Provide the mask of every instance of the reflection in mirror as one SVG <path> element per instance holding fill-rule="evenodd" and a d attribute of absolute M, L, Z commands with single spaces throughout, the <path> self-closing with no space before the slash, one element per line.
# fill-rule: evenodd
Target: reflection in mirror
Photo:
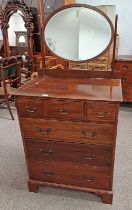
<path fill-rule="evenodd" d="M 18 40 L 19 46 L 24 46 L 24 48 L 26 44 L 26 40 L 24 36 L 22 35 L 21 35 Z"/>
<path fill-rule="evenodd" d="M 9 20 L 8 36 L 9 42 L 10 51 L 10 55 L 23 55 L 27 50 L 28 52 L 27 39 L 27 29 L 25 27 L 25 23 L 22 16 L 22 13 L 18 10 L 17 12 L 12 15 L 11 16 Z"/>
<path fill-rule="evenodd" d="M 47 45 L 52 52 L 57 55 L 67 60 L 78 61 L 82 61 L 89 60 L 95 58 L 106 51 L 110 44 L 112 40 L 113 34 L 113 29 L 112 24 L 108 17 L 101 13 L 97 10 L 93 10 L 93 7 L 81 7 L 81 6 L 75 7 L 66 8 L 60 11 L 51 17 L 48 21 L 45 27 L 45 40 Z"/>

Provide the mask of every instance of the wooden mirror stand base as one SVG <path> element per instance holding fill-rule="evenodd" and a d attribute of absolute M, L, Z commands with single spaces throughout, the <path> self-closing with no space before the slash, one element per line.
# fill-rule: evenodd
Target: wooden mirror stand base
<path fill-rule="evenodd" d="M 36 181 L 32 180 L 29 180 L 28 183 L 29 192 L 32 192 L 37 193 L 39 189 L 39 187 L 45 187 L 43 186 L 54 187 L 59 187 L 72 190 L 76 190 L 83 191 L 95 194 L 96 195 L 101 197 L 102 204 L 103 203 L 108 204 L 112 204 L 113 196 L 113 195 L 112 191 L 108 191 L 95 189 L 85 188 L 78 187 L 66 185 L 58 184 L 43 182 Z"/>

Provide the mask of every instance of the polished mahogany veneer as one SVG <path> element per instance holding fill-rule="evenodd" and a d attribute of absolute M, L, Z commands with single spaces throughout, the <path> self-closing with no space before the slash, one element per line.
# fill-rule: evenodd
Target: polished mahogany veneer
<path fill-rule="evenodd" d="M 29 187 L 29 191 L 36 192 L 40 186 L 44 186 L 63 187 L 69 189 L 83 190 L 101 196 L 103 203 L 112 203 L 112 185 L 114 165 L 116 137 L 118 117 L 119 103 L 122 99 L 121 84 L 120 80 L 116 79 L 79 79 L 47 77 L 39 77 L 22 86 L 14 93 L 16 100 L 16 104 L 18 112 L 22 136 L 28 171 L 29 179 L 28 183 Z"/>

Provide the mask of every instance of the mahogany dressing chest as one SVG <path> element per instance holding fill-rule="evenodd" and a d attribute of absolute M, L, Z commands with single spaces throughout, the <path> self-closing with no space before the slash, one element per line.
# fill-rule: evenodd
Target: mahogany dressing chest
<path fill-rule="evenodd" d="M 81 190 L 94 193 L 102 197 L 102 202 L 107 203 L 112 203 L 113 194 L 112 189 L 115 154 L 116 138 L 118 118 L 119 104 L 122 99 L 121 82 L 117 79 L 112 79 L 110 71 L 108 79 L 98 78 L 88 78 L 88 72 L 84 71 L 58 70 L 48 70 L 44 69 L 39 76 L 21 87 L 14 93 L 16 100 L 16 105 L 18 113 L 21 131 L 29 178 L 28 183 L 29 191 L 33 192 L 37 192 L 40 186 L 46 186 L 61 187 L 71 189 Z M 49 16 L 45 26 L 45 41 L 46 45 L 52 53 L 67 60 L 77 62 L 84 62 L 96 58 L 100 55 L 105 53 L 113 42 L 113 27 L 108 17 L 98 9 L 91 6 L 79 4 L 75 4 L 59 9 Z M 95 24 L 91 24 L 95 19 L 99 20 Z M 79 43 L 76 37 L 79 33 Z M 104 31 L 103 36 L 99 35 Z M 74 32 L 74 26 L 76 31 Z"/>

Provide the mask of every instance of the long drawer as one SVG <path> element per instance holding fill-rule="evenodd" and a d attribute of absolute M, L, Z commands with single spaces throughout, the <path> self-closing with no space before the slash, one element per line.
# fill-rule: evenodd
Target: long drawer
<path fill-rule="evenodd" d="M 85 164 L 93 166 L 106 167 L 110 167 L 112 163 L 112 148 L 109 146 L 104 146 L 90 145 L 84 144 L 68 143 L 62 142 L 64 143 L 58 142 L 46 141 L 44 142 L 40 141 L 30 140 L 28 141 L 24 141 L 26 142 L 26 146 L 27 154 L 29 159 L 40 160 L 49 160 L 63 162 L 68 162 Z"/>
<path fill-rule="evenodd" d="M 75 165 L 63 163 L 57 163 L 45 161 L 45 162 L 38 161 L 34 161 L 30 160 L 29 162 L 30 178 L 30 179 L 35 180 L 52 183 L 63 184 L 67 185 L 92 188 L 99 189 L 109 190 L 110 188 L 110 170 L 109 168 L 105 168 L 101 169 L 101 168 L 92 169 L 87 167 L 88 166 Z"/>
<path fill-rule="evenodd" d="M 114 125 L 105 123 L 105 124 L 90 123 L 68 122 L 69 121 L 64 122 L 60 122 L 55 120 L 50 120 L 21 118 L 21 122 L 23 137 L 26 138 L 33 138 L 45 140 L 53 139 L 57 139 L 70 142 L 78 142 L 94 144 L 106 144 L 111 145 L 113 141 L 114 136 Z"/>

